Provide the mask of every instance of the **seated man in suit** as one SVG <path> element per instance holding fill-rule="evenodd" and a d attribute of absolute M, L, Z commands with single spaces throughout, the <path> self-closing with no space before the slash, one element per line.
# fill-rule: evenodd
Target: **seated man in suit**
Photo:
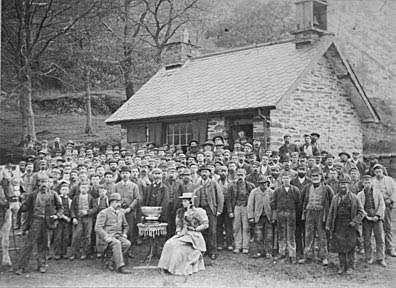
<path fill-rule="evenodd" d="M 117 193 L 112 193 L 109 198 L 109 207 L 98 213 L 95 230 L 98 236 L 98 247 L 105 247 L 107 244 L 112 249 L 113 255 L 113 259 L 115 263 L 115 267 L 118 272 L 124 274 L 131 274 L 130 270 L 126 269 L 124 259 L 124 255 L 131 245 L 130 241 L 127 239 L 128 225 L 124 213 L 120 211 L 121 205 L 121 196 Z"/>

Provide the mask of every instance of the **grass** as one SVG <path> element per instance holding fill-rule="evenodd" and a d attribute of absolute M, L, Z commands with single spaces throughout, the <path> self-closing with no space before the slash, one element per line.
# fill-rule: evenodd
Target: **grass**
<path fill-rule="evenodd" d="M 89 143 L 94 143 L 102 145 L 119 143 L 121 139 L 121 130 L 120 126 L 108 126 L 104 122 L 109 115 L 92 116 L 93 135 L 88 135 L 84 133 L 85 125 L 85 116 L 79 115 L 74 115 L 52 114 L 40 112 L 35 114 L 36 133 L 38 140 L 47 140 L 51 143 L 55 137 L 60 137 L 64 143 L 68 140 L 73 140 L 76 144 Z M 6 110 L 2 110 L 0 120 L 0 162 L 17 161 L 21 155 L 21 149 L 17 147 L 20 141 L 22 131 L 20 114 L 19 111 Z"/>

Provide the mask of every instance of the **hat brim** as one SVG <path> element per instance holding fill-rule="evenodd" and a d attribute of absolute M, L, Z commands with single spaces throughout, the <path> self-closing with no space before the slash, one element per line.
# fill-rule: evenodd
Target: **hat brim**
<path fill-rule="evenodd" d="M 342 156 L 340 155 L 345 155 L 349 158 L 351 158 L 351 157 L 348 153 L 344 152 L 342 152 L 337 155 L 340 157 Z"/>

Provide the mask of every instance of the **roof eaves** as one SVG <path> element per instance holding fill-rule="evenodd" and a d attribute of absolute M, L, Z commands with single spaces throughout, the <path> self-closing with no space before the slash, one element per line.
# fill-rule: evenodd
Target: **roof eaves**
<path fill-rule="evenodd" d="M 235 113 L 246 110 L 254 110 L 260 108 L 275 109 L 275 106 L 271 105 L 267 106 L 253 107 L 248 107 L 240 109 L 226 110 L 212 111 L 204 112 L 200 112 L 185 114 L 180 114 L 167 116 L 155 117 L 144 118 L 134 119 L 126 119 L 122 120 L 108 121 L 109 119 L 105 120 L 106 124 L 111 125 L 116 125 L 123 124 L 129 122 L 138 122 L 159 121 L 165 121 L 174 118 L 186 117 L 184 116 L 188 115 L 189 118 L 194 117 L 204 116 L 213 114 L 226 113 Z"/>
<path fill-rule="evenodd" d="M 343 63 L 347 69 L 348 72 L 352 81 L 362 98 L 373 118 L 373 120 L 364 120 L 363 122 L 367 123 L 372 122 L 378 123 L 381 120 L 379 115 L 375 109 L 366 93 L 350 63 L 344 56 L 342 52 L 338 48 L 335 42 L 334 41 L 334 45 L 338 52 Z"/>

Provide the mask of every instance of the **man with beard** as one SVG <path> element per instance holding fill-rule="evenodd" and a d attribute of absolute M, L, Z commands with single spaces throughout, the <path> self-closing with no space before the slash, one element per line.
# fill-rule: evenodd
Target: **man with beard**
<path fill-rule="evenodd" d="M 363 178 L 364 189 L 358 193 L 358 196 L 361 201 L 365 211 L 365 216 L 362 223 L 363 225 L 363 237 L 365 257 L 368 264 L 374 264 L 372 245 L 371 241 L 372 237 L 373 232 L 376 244 L 376 260 L 382 267 L 386 267 L 387 265 L 385 261 L 385 239 L 383 225 L 383 220 L 385 216 L 385 203 L 382 195 L 378 189 L 374 190 L 371 184 L 371 176 L 366 174 Z"/>
<path fill-rule="evenodd" d="M 280 187 L 282 183 L 282 181 L 280 177 L 280 166 L 278 165 L 273 165 L 271 168 L 271 175 L 269 178 L 271 182 L 270 185 L 270 187 L 274 190 Z"/>
<path fill-rule="evenodd" d="M 277 220 L 279 237 L 278 241 L 279 249 L 279 254 L 278 259 L 282 259 L 288 256 L 292 264 L 296 264 L 296 250 L 295 235 L 296 217 L 296 213 L 301 207 L 301 198 L 299 189 L 289 183 L 291 179 L 289 174 L 283 174 L 282 179 L 282 184 L 279 188 L 275 189 L 271 203 L 271 207 L 275 216 L 275 220 Z"/>
<path fill-rule="evenodd" d="M 153 182 L 147 186 L 146 192 L 144 196 L 143 203 L 144 206 L 149 206 L 162 207 L 161 215 L 158 221 L 170 223 L 167 221 L 175 221 L 175 219 L 167 219 L 168 214 L 169 194 L 169 190 L 167 185 L 162 182 L 163 177 L 162 172 L 159 168 L 155 168 L 152 170 Z"/>
<path fill-rule="evenodd" d="M 305 231 L 305 222 L 302 218 L 303 211 L 302 207 L 296 211 L 296 227 L 295 232 L 296 246 L 296 250 L 297 256 L 300 260 L 304 255 Z M 301 191 L 307 184 L 313 183 L 309 177 L 306 177 L 306 169 L 305 165 L 300 165 L 297 170 L 297 176 L 291 180 L 290 184 L 296 187 Z M 301 195 L 303 201 L 305 195 Z"/>
<path fill-rule="evenodd" d="M 167 238 L 171 237 L 175 234 L 176 228 L 174 219 L 176 219 L 176 213 L 177 209 L 181 208 L 180 205 L 180 199 L 179 197 L 183 194 L 179 194 L 180 192 L 179 188 L 181 184 L 181 181 L 176 179 L 176 169 L 172 167 L 168 169 L 168 174 L 164 182 L 164 184 L 168 186 L 169 200 L 168 205 L 167 218 L 169 221 L 167 228 Z M 179 173 L 180 177 L 184 177 L 184 171 L 187 169 L 185 168 Z"/>
<path fill-rule="evenodd" d="M 249 223 L 254 224 L 255 239 L 257 247 L 257 253 L 252 257 L 255 258 L 265 257 L 268 259 L 272 258 L 272 254 L 273 246 L 272 248 L 273 235 L 272 233 L 273 215 L 270 204 L 271 204 L 272 196 L 273 192 L 269 187 L 269 181 L 266 176 L 260 175 L 258 181 L 258 187 L 252 190 L 249 196 L 248 201 L 248 205 L 247 207 Z"/>
<path fill-rule="evenodd" d="M 338 252 L 340 266 L 337 273 L 342 274 L 345 270 L 347 275 L 352 275 L 353 273 L 355 262 L 355 253 L 358 235 L 359 231 L 358 228 L 364 216 L 364 212 L 363 207 L 359 198 L 348 190 L 348 184 L 350 181 L 350 177 L 346 174 L 339 182 L 339 193 L 335 195 L 332 201 L 326 225 L 326 230 L 330 231 L 332 238 L 332 246 L 335 251 L 333 252 Z"/>
<path fill-rule="evenodd" d="M 217 221 L 217 250 L 219 251 L 223 249 L 223 247 L 227 247 L 228 251 L 232 251 L 233 249 L 232 245 L 233 239 L 233 235 L 232 220 L 229 216 L 230 210 L 229 212 L 227 208 L 227 204 L 230 199 L 229 191 L 231 184 L 232 186 L 232 181 L 228 177 L 228 168 L 225 166 L 219 166 L 219 176 L 218 182 L 223 191 L 224 199 L 223 211 L 221 215 L 218 216 Z M 225 232 L 225 237 L 223 236 Z"/>
<path fill-rule="evenodd" d="M 117 193 L 112 193 L 109 198 L 109 207 L 99 212 L 95 226 L 95 230 L 98 236 L 98 246 L 104 250 L 106 246 L 112 249 L 114 262 L 116 271 L 123 274 L 129 274 L 132 272 L 125 268 L 124 255 L 129 249 L 131 245 L 131 241 L 127 240 L 128 226 L 124 213 L 120 212 L 121 206 L 121 196 Z"/>
<path fill-rule="evenodd" d="M 290 143 L 291 139 L 291 137 L 289 134 L 285 134 L 287 135 L 284 135 L 284 143 L 279 149 L 279 154 L 281 158 L 281 161 L 283 161 L 283 158 L 287 155 L 289 155 L 294 152 L 299 152 L 298 148 L 296 144 Z"/>
<path fill-rule="evenodd" d="M 205 210 L 209 220 L 209 228 L 203 232 L 204 238 L 206 243 L 208 256 L 213 260 L 217 259 L 216 258 L 217 240 L 217 217 L 222 214 L 224 201 L 224 196 L 221 188 L 217 182 L 209 178 L 211 169 L 203 165 L 199 170 L 200 171 L 202 180 L 198 184 L 194 194 L 195 195 L 194 202 L 194 206 L 202 208 Z"/>
<path fill-rule="evenodd" d="M 396 257 L 395 247 L 393 234 L 392 223 L 392 211 L 396 204 L 396 184 L 393 178 L 384 175 L 384 167 L 380 164 L 376 164 L 373 168 L 374 174 L 375 172 L 375 177 L 372 181 L 373 189 L 379 190 L 383 196 L 385 203 L 384 229 L 385 235 L 385 245 L 386 253 L 392 257 Z"/>
<path fill-rule="evenodd" d="M 290 175 L 292 179 L 297 175 L 297 173 L 296 171 L 291 169 L 291 164 L 290 157 L 291 156 L 287 155 L 283 157 L 282 170 L 280 172 L 280 176 L 281 178 L 283 174 L 288 174 Z"/>
<path fill-rule="evenodd" d="M 326 221 L 331 203 L 334 194 L 331 188 L 325 185 L 321 182 L 321 173 L 320 168 L 316 167 L 311 170 L 312 183 L 304 186 L 301 191 L 303 207 L 302 219 L 305 220 L 305 240 L 304 259 L 300 259 L 298 263 L 303 264 L 308 260 L 314 258 L 315 240 L 315 235 L 318 235 L 318 241 L 317 245 L 319 249 L 319 256 L 321 259 L 324 266 L 328 266 L 328 258 L 327 241 L 325 229 Z"/>
<path fill-rule="evenodd" d="M 120 181 L 120 176 L 118 168 L 118 163 L 115 159 L 111 159 L 109 162 L 109 170 L 113 173 L 113 177 L 114 183 L 116 183 Z"/>
<path fill-rule="evenodd" d="M 249 242 L 250 238 L 249 231 L 249 226 L 247 210 L 247 204 L 250 192 L 256 187 L 253 184 L 245 180 L 246 174 L 245 170 L 242 168 L 237 168 L 237 181 L 231 184 L 229 192 L 229 199 L 227 209 L 231 218 L 233 219 L 234 242 L 235 246 L 234 253 L 239 253 L 242 248 L 242 254 L 248 254 Z"/>
<path fill-rule="evenodd" d="M 252 171 L 250 174 L 246 176 L 246 181 L 251 183 L 254 184 L 255 187 L 258 187 L 258 181 L 260 174 L 259 175 L 260 167 L 260 163 L 257 161 L 252 161 L 251 165 L 252 167 Z"/>
<path fill-rule="evenodd" d="M 144 160 L 142 160 L 140 166 L 140 177 L 146 184 L 148 187 L 151 183 L 151 178 L 150 180 L 149 175 L 150 169 L 148 161 Z"/>
<path fill-rule="evenodd" d="M 113 173 L 110 171 L 106 171 L 104 174 L 104 181 L 103 185 L 107 192 L 107 196 L 109 197 L 113 192 L 114 194 L 115 184 L 113 178 Z"/>
<path fill-rule="evenodd" d="M 38 270 L 42 273 L 46 273 L 46 262 L 49 249 L 48 233 L 50 232 L 48 226 L 55 227 L 55 222 L 63 215 L 63 209 L 61 201 L 56 192 L 50 190 L 48 184 L 48 175 L 43 175 L 38 178 L 38 189 L 26 197 L 21 207 L 22 212 L 27 212 L 30 216 L 29 221 L 30 221 L 28 237 L 24 246 L 20 252 L 20 259 L 16 266 L 17 267 L 16 274 L 20 275 L 24 273 L 34 249 L 37 244 L 38 260 Z"/>
<path fill-rule="evenodd" d="M 246 156 L 245 152 L 241 152 L 243 151 L 237 153 L 238 156 L 237 169 L 241 168 L 245 170 L 246 174 L 249 174 L 251 172 L 251 168 L 249 164 L 247 163 L 246 162 Z"/>
<path fill-rule="evenodd" d="M 131 243 L 135 242 L 138 236 L 133 232 L 136 232 L 137 218 L 137 210 L 139 203 L 140 196 L 139 191 L 138 185 L 134 183 L 130 180 L 131 171 L 129 167 L 123 166 L 121 169 L 121 181 L 115 185 L 114 192 L 121 195 L 121 208 L 124 209 L 124 214 L 129 226 L 129 233 L 128 237 Z"/>
<path fill-rule="evenodd" d="M 228 180 L 233 181 L 231 182 L 236 181 L 237 177 L 236 179 L 236 172 L 237 166 L 236 162 L 232 161 L 231 160 L 228 164 L 228 177 L 227 175 Z"/>

